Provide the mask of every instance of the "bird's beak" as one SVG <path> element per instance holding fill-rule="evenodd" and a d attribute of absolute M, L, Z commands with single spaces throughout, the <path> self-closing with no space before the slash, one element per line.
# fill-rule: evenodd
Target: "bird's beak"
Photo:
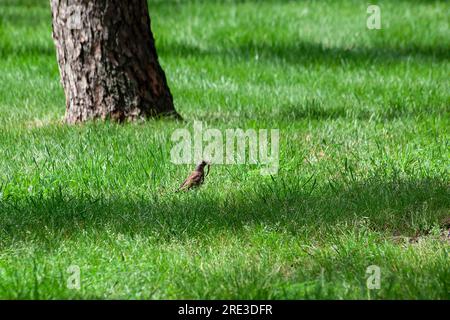
<path fill-rule="evenodd" d="M 205 176 L 205 177 L 208 176 L 210 170 L 210 166 L 212 164 L 208 161 L 205 161 L 208 168 L 207 172 Z"/>

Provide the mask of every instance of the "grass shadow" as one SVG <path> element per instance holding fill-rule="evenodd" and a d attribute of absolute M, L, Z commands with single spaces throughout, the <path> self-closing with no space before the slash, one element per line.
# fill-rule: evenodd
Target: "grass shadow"
<path fill-rule="evenodd" d="M 431 116 L 437 117 L 446 115 L 449 111 L 446 106 L 438 107 L 431 105 L 418 107 L 414 106 L 409 106 L 401 102 L 392 101 L 385 108 L 352 108 L 341 106 L 329 106 L 316 98 L 311 98 L 297 104 L 282 104 L 273 109 L 256 109 L 248 108 L 244 110 L 225 112 L 212 112 L 209 110 L 198 110 L 194 117 L 195 119 L 212 123 L 242 123 L 242 121 L 258 121 L 261 123 L 270 123 L 280 125 L 284 123 L 289 123 L 306 120 L 311 121 L 322 121 L 342 119 L 348 119 L 365 121 L 369 120 L 378 122 L 393 121 L 399 119 L 407 119 L 411 118 L 418 119 L 425 118 Z"/>
<path fill-rule="evenodd" d="M 147 197 L 107 198 L 97 197 L 87 194 L 75 197 L 68 195 L 62 188 L 46 196 L 36 195 L 21 199 L 8 198 L 0 201 L 0 223 L 3 246 L 19 241 L 31 241 L 53 246 L 60 239 L 76 238 L 82 234 L 88 233 L 94 237 L 103 235 L 109 231 L 128 235 L 153 236 L 162 240 L 183 240 L 226 232 L 239 233 L 250 227 L 261 226 L 292 234 L 305 233 L 318 238 L 322 233 L 335 232 L 342 226 L 345 231 L 363 224 L 376 231 L 409 234 L 428 230 L 450 213 L 450 187 L 446 179 L 402 180 L 383 181 L 375 178 L 339 186 L 332 183 L 318 187 L 314 179 L 289 181 L 279 177 L 260 184 L 256 190 L 237 190 L 221 196 L 210 190 L 212 186 L 205 185 L 203 189 L 189 193 L 171 194 L 152 194 Z"/>
<path fill-rule="evenodd" d="M 437 46 L 420 46 L 412 44 L 406 46 L 390 47 L 386 46 L 380 47 L 356 47 L 352 48 L 332 47 L 325 47 L 324 44 L 308 42 L 298 39 L 297 43 L 280 43 L 276 44 L 258 43 L 244 43 L 239 45 L 231 46 L 224 45 L 214 48 L 202 48 L 187 43 L 171 42 L 163 44 L 158 47 L 160 55 L 165 56 L 182 58 L 193 57 L 191 58 L 208 57 L 225 60 L 234 60 L 238 59 L 247 60 L 255 60 L 255 56 L 258 56 L 258 62 L 271 62 L 278 61 L 289 64 L 310 66 L 313 65 L 340 66 L 350 64 L 355 65 L 382 64 L 395 63 L 406 60 L 411 58 L 420 60 L 429 59 L 436 61 L 448 61 L 448 53 L 450 49 L 449 45 L 444 44 Z"/>

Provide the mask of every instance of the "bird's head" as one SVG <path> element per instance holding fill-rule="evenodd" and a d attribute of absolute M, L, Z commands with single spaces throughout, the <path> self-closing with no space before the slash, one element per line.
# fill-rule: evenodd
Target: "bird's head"
<path fill-rule="evenodd" d="M 202 171 L 206 165 L 210 165 L 210 163 L 208 161 L 202 160 L 202 162 L 198 164 L 197 169 L 196 167 L 196 171 Z"/>

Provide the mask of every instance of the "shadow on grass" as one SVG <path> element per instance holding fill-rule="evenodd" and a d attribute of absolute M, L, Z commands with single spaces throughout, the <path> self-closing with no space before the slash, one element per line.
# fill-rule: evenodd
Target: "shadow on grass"
<path fill-rule="evenodd" d="M 240 123 L 244 120 L 258 121 L 262 123 L 291 123 L 292 121 L 311 120 L 317 120 L 354 119 L 352 120 L 392 121 L 398 119 L 423 119 L 431 116 L 436 117 L 444 117 L 449 112 L 449 108 L 444 105 L 440 106 L 430 105 L 418 106 L 392 100 L 386 107 L 370 108 L 355 108 L 340 106 L 328 106 L 315 98 L 311 98 L 297 104 L 281 104 L 276 108 L 256 109 L 248 108 L 244 110 L 225 112 L 227 111 L 216 112 L 208 110 L 198 110 L 195 119 L 211 123 L 215 122 Z"/>
<path fill-rule="evenodd" d="M 221 4 L 226 3 L 232 4 L 249 3 L 260 4 L 262 0 L 186 0 L 182 1 L 178 0 L 147 0 L 149 5 L 150 11 L 156 6 L 167 7 L 165 6 L 177 7 L 188 4 L 209 3 L 217 3 Z M 444 3 L 448 0 L 396 0 L 399 2 L 404 2 L 413 4 L 430 5 L 437 3 Z M 292 0 L 264 0 L 264 2 L 269 3 L 274 3 L 278 4 L 283 3 L 292 3 Z M 338 2 L 333 0 L 328 2 Z M 322 1 L 326 3 L 327 1 Z M 15 0 L 13 1 L 19 1 Z"/>
<path fill-rule="evenodd" d="M 66 195 L 62 189 L 46 196 L 38 195 L 20 199 L 8 198 L 0 201 L 0 222 L 3 245 L 20 241 L 37 241 L 51 246 L 63 239 L 74 239 L 86 233 L 95 238 L 104 236 L 106 231 L 130 235 L 152 236 L 163 241 L 174 239 L 181 240 L 224 232 L 239 233 L 253 227 L 261 227 L 294 234 L 308 234 L 315 237 L 332 232 L 353 230 L 364 226 L 376 231 L 410 235 L 428 230 L 450 213 L 450 185 L 445 179 L 428 179 L 416 181 L 394 180 L 388 182 L 375 179 L 338 186 L 331 183 L 319 187 L 314 179 L 302 180 L 274 178 L 251 190 L 239 190 L 219 195 L 211 190 L 215 186 L 205 185 L 203 189 L 187 193 L 174 193 L 150 194 L 144 197 L 96 198 L 88 194 L 77 197 Z"/>
<path fill-rule="evenodd" d="M 196 46 L 185 43 L 177 43 L 171 42 L 158 47 L 160 56 L 178 57 L 182 58 L 191 57 L 197 58 L 202 57 L 209 57 L 226 60 L 254 60 L 257 55 L 259 62 L 272 62 L 277 60 L 283 63 L 295 64 L 308 66 L 315 65 L 334 66 L 349 65 L 367 65 L 372 64 L 395 63 L 412 58 L 421 60 L 426 59 L 431 59 L 435 61 L 447 61 L 450 48 L 448 45 L 428 46 L 409 45 L 400 47 L 390 47 L 386 46 L 372 47 L 358 47 L 350 48 L 334 47 L 328 48 L 319 43 L 306 42 L 300 39 L 295 43 L 281 43 L 277 44 L 255 43 L 246 43 L 229 47 L 225 44 L 219 48 L 208 48 L 204 49 Z"/>

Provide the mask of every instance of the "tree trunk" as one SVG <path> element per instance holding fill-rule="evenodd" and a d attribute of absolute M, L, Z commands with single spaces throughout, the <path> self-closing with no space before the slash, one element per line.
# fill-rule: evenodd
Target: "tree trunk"
<path fill-rule="evenodd" d="M 53 36 L 56 47 L 61 79 L 66 98 L 66 121 L 71 124 L 93 119 L 110 119 L 116 121 L 131 120 L 153 116 L 170 114 L 178 117 L 173 105 L 173 101 L 164 72 L 159 63 L 150 26 L 150 19 L 146 0 L 50 0 L 53 20 Z"/>

